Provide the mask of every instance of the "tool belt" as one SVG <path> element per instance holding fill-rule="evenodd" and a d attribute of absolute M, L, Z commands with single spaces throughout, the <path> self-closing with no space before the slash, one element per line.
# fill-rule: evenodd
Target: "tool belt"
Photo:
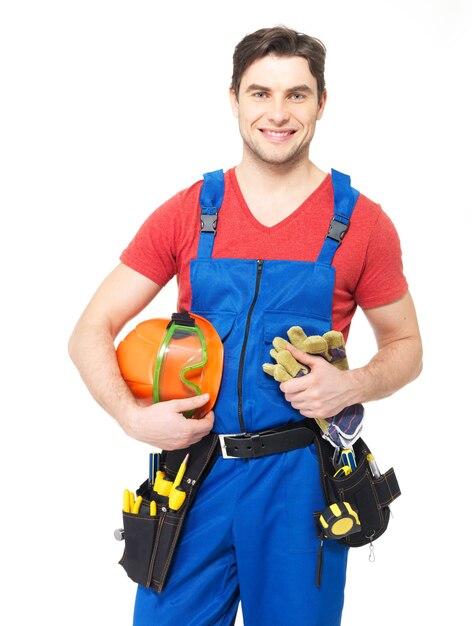
<path fill-rule="evenodd" d="M 188 449 L 161 452 L 162 468 L 168 481 L 174 480 L 185 457 L 189 452 L 189 458 L 180 487 L 186 494 L 182 506 L 177 510 L 170 509 L 168 498 L 157 493 L 148 479 L 135 492 L 143 498 L 138 513 L 123 512 L 123 531 L 117 531 L 125 541 L 125 550 L 119 562 L 133 581 L 161 592 L 165 584 L 183 524 L 200 485 L 218 457 L 247 459 L 285 452 L 315 444 L 318 454 L 320 466 L 320 476 L 327 505 L 339 501 L 347 501 L 358 510 L 362 531 L 337 540 L 352 547 L 362 546 L 375 540 L 386 530 L 389 519 L 388 505 L 401 493 L 393 469 L 373 480 L 366 458 L 370 451 L 361 438 L 353 445 L 358 465 L 351 475 L 334 479 L 332 457 L 335 449 L 322 436 L 313 420 L 306 419 L 285 426 L 253 433 L 232 435 L 211 433 Z M 156 502 L 156 514 L 151 515 L 151 501 Z M 314 512 L 317 527 L 321 512 Z"/>
<path fill-rule="evenodd" d="M 356 467 L 348 476 L 334 477 L 333 455 L 334 449 L 316 430 L 316 425 L 312 424 L 315 431 L 314 441 L 318 454 L 320 469 L 320 474 L 325 500 L 327 506 L 337 502 L 349 503 L 357 512 L 361 528 L 358 532 L 349 535 L 335 540 L 351 547 L 358 547 L 370 544 L 381 536 L 387 528 L 390 517 L 390 511 L 389 506 L 401 493 L 393 468 L 375 478 L 372 473 L 367 458 L 371 451 L 361 437 L 355 442 L 353 448 L 356 460 Z M 318 522 L 322 511 L 313 513 L 319 529 Z"/>
<path fill-rule="evenodd" d="M 372 473 L 367 458 L 371 451 L 361 437 L 353 445 L 357 466 L 348 476 L 334 477 L 335 469 L 333 461 L 334 447 L 322 437 L 320 430 L 314 420 L 306 419 L 283 427 L 251 434 L 229 435 L 219 435 L 222 454 L 224 458 L 256 458 L 261 456 L 294 450 L 314 443 L 318 453 L 321 480 L 326 506 L 336 503 L 348 503 L 355 511 L 360 521 L 360 531 L 335 539 L 350 547 L 359 547 L 371 543 L 382 535 L 387 528 L 390 516 L 389 506 L 401 493 L 393 468 L 375 478 Z M 323 511 L 314 512 L 317 529 L 320 528 L 319 519 Z"/>
<path fill-rule="evenodd" d="M 135 493 L 143 497 L 138 514 L 123 512 L 123 518 L 125 549 L 122 557 L 119 562 L 133 581 L 147 587 L 151 587 L 160 593 L 163 589 L 184 521 L 194 499 L 199 486 L 217 458 L 218 435 L 211 433 L 188 449 L 162 452 L 162 467 L 168 480 L 174 480 L 182 462 L 190 450 L 190 454 L 181 488 L 185 491 L 186 495 L 184 502 L 178 510 L 171 510 L 168 505 L 168 498 L 158 494 L 147 479 Z M 151 501 L 157 502 L 157 515 L 150 515 Z"/>

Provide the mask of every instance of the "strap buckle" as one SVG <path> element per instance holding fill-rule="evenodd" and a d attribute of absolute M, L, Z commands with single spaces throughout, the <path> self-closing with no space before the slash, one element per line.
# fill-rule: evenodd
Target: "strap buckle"
<path fill-rule="evenodd" d="M 342 216 L 335 215 L 332 219 L 329 226 L 327 237 L 336 241 L 337 241 L 339 244 L 345 235 L 349 228 L 349 221 L 345 222 L 341 220 L 346 219 L 341 217 Z"/>
<path fill-rule="evenodd" d="M 207 214 L 201 213 L 200 217 L 201 221 L 201 232 L 205 232 L 216 233 L 217 221 L 218 217 L 217 213 Z"/>

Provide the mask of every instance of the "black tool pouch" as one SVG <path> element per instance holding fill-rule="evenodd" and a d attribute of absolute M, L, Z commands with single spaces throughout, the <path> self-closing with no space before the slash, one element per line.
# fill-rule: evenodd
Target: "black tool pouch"
<path fill-rule="evenodd" d="M 393 468 L 390 469 L 378 478 L 373 477 L 367 458 L 370 451 L 368 447 L 362 439 L 358 439 L 353 446 L 355 454 L 357 466 L 349 475 L 338 478 L 333 477 L 334 469 L 332 460 L 334 449 L 320 434 L 316 433 L 314 442 L 317 447 L 320 464 L 320 474 L 327 506 L 336 502 L 347 502 L 357 510 L 361 526 L 361 531 L 336 540 L 350 547 L 358 547 L 371 543 L 381 536 L 387 528 L 390 516 L 389 506 L 401 493 Z M 317 529 L 321 511 L 314 513 Z"/>
<path fill-rule="evenodd" d="M 147 480 L 139 487 L 136 493 L 143 498 L 138 514 L 123 512 L 123 517 L 125 548 L 123 556 L 119 562 L 132 580 L 146 587 L 151 587 L 158 592 L 162 591 L 169 572 L 179 537 L 187 514 L 195 497 L 198 488 L 216 460 L 218 436 L 211 433 L 188 449 L 162 452 L 163 469 L 168 480 L 174 480 L 179 468 L 187 453 L 189 454 L 186 470 L 180 486 L 186 493 L 185 501 L 179 509 L 175 511 L 168 508 L 168 498 L 157 494 Z M 157 515 L 150 515 L 150 501 L 155 501 L 157 505 Z"/>

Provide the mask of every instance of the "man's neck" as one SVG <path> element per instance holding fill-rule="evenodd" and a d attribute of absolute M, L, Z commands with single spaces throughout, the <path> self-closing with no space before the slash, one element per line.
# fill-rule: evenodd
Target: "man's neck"
<path fill-rule="evenodd" d="M 308 159 L 292 167 L 269 164 L 260 162 L 256 163 L 251 160 L 243 158 L 242 162 L 235 168 L 236 175 L 240 189 L 252 214 L 261 223 L 269 227 L 278 223 L 287 217 L 293 212 L 312 194 L 325 178 L 326 174 Z"/>

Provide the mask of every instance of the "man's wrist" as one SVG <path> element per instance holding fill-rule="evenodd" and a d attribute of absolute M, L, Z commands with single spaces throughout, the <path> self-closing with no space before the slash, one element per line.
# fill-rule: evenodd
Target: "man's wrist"
<path fill-rule="evenodd" d="M 120 412 L 114 417 L 123 430 L 128 436 L 135 437 L 137 421 L 139 417 L 140 406 L 135 402 L 133 403 L 131 402 L 124 407 L 120 407 Z"/>
<path fill-rule="evenodd" d="M 369 385 L 368 381 L 369 377 L 368 373 L 364 367 L 345 371 L 349 381 L 348 388 L 349 401 L 348 405 L 350 406 L 358 403 L 362 403 L 368 400 L 368 391 Z"/>

